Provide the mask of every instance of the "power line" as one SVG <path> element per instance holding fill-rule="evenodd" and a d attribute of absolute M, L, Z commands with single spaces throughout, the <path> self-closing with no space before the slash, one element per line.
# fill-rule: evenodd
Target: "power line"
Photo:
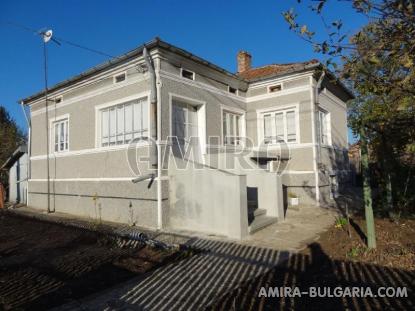
<path fill-rule="evenodd" d="M 61 42 L 90 52 L 103 56 L 115 59 L 120 59 L 120 57 L 114 56 L 105 52 L 85 46 L 65 39 L 61 37 L 54 36 L 54 41 L 59 44 Z M 7 25 L 16 27 L 31 33 L 39 35 L 40 34 L 44 34 L 44 31 L 35 29 L 24 25 L 22 24 L 10 21 L 5 21 L 7 22 L 2 22 Z"/>

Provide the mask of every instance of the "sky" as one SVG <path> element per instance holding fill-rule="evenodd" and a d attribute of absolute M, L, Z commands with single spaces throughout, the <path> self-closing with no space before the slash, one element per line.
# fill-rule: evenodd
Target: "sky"
<path fill-rule="evenodd" d="M 312 47 L 289 30 L 281 14 L 292 7 L 298 13 L 301 23 L 305 23 L 323 37 L 326 33 L 321 20 L 308 7 L 313 1 L 303 0 L 303 4 L 298 4 L 296 0 L 263 0 L 259 1 L 241 0 L 212 0 L 208 1 L 166 0 L 137 1 L 83 0 L 36 0 L 1 0 L 0 8 L 0 105 L 5 107 L 23 130 L 27 128 L 25 119 L 21 108 L 16 102 L 43 89 L 44 83 L 42 39 L 37 35 L 7 23 L 10 22 L 41 30 L 52 29 L 55 36 L 115 56 L 126 52 L 158 36 L 163 40 L 183 48 L 232 72 L 236 72 L 236 53 L 242 49 L 248 51 L 252 54 L 253 67 L 273 63 L 283 63 L 309 60 L 315 58 L 322 60 L 321 55 L 313 52 Z M 53 43 L 48 43 L 48 77 L 50 86 L 77 74 L 107 60 L 109 58 L 62 43 L 61 47 Z M 348 32 L 353 33 L 367 22 L 365 18 L 356 14 L 349 5 L 335 0 L 331 0 L 332 4 L 326 8 L 326 20 L 342 19 Z M 349 134 L 349 141 L 353 140 Z"/>

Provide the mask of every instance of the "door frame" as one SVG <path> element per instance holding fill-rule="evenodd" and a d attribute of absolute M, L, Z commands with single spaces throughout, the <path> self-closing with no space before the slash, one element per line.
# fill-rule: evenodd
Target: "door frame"
<path fill-rule="evenodd" d="M 173 132 L 172 130 L 173 122 L 172 118 L 173 112 L 173 101 L 177 101 L 197 107 L 197 111 L 198 133 L 202 158 L 202 162 L 205 163 L 205 159 L 204 155 L 206 155 L 207 151 L 207 140 L 206 135 L 207 131 L 206 126 L 207 126 L 206 115 L 206 102 L 196 99 L 181 95 L 169 92 L 169 134 L 171 137 Z"/>

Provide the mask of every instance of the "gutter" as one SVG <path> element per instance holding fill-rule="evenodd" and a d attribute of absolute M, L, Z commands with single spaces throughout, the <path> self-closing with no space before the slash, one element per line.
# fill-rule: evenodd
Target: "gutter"
<path fill-rule="evenodd" d="M 160 145 L 161 139 L 161 116 L 160 87 L 161 85 L 159 71 L 159 61 L 157 64 L 157 71 L 155 70 L 153 61 L 147 50 L 146 46 L 143 47 L 143 56 L 148 70 L 150 81 L 150 118 L 151 130 L 150 159 L 151 165 L 157 168 L 157 218 L 157 225 L 158 229 L 162 229 L 162 182 L 161 177 L 162 173 L 161 164 L 161 149 Z"/>
<path fill-rule="evenodd" d="M 23 101 L 20 102 L 27 124 L 28 128 L 28 132 L 27 151 L 27 174 L 26 199 L 26 204 L 28 207 L 29 203 L 29 181 L 31 178 L 31 164 L 30 160 L 31 154 L 31 121 L 27 114 Z"/>
<path fill-rule="evenodd" d="M 314 125 L 313 123 L 314 131 L 314 139 L 318 138 L 317 132 L 319 129 L 318 109 L 319 101 L 319 97 L 321 85 L 323 80 L 325 76 L 325 71 L 323 70 L 321 75 L 314 89 L 313 95 L 313 105 Z M 316 202 L 318 206 L 320 204 L 320 200 L 319 177 L 319 170 L 318 163 L 320 162 L 321 154 L 321 146 L 320 140 L 319 138 L 313 147 L 313 152 L 315 157 L 314 161 L 315 169 L 315 182 Z"/>

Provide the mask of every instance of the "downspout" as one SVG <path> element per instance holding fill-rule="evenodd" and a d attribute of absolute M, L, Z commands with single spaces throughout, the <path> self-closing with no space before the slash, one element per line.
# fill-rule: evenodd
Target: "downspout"
<path fill-rule="evenodd" d="M 161 173 L 161 152 L 159 152 L 160 147 L 161 129 L 161 116 L 159 112 L 160 110 L 160 102 L 158 99 L 160 95 L 159 83 L 157 83 L 157 79 L 153 61 L 150 56 L 146 47 L 144 45 L 143 51 L 143 55 L 148 72 L 149 76 L 150 84 L 150 115 L 151 133 L 150 156 L 150 162 L 153 167 L 157 167 L 157 225 L 158 229 L 162 229 L 162 216 Z"/>
<path fill-rule="evenodd" d="M 320 200 L 319 177 L 319 165 L 321 158 L 321 137 L 317 134 L 319 130 L 319 116 L 318 112 L 319 98 L 320 90 L 322 82 L 325 76 L 325 72 L 324 69 L 321 75 L 314 90 L 314 106 L 313 104 L 314 109 L 313 114 L 314 112 L 314 119 L 315 139 L 318 141 L 313 146 L 316 157 L 315 158 L 315 180 L 316 202 L 318 206 L 320 204 Z"/>
<path fill-rule="evenodd" d="M 160 77 L 160 59 L 157 62 L 156 74 L 157 82 L 156 81 L 157 98 L 159 99 L 157 102 L 157 111 L 160 111 L 157 115 L 157 148 L 158 146 L 157 153 L 157 163 L 158 161 L 157 170 L 158 170 L 157 175 L 158 175 L 157 182 L 157 198 L 158 220 L 158 229 L 162 229 L 163 224 L 162 203 L 162 152 L 161 145 L 162 140 L 161 117 L 161 87 L 162 85 Z"/>
<path fill-rule="evenodd" d="M 26 194 L 26 205 L 29 206 L 29 181 L 31 178 L 31 164 L 30 160 L 31 154 L 31 122 L 27 115 L 26 111 L 24 107 L 24 102 L 22 101 L 20 102 L 27 124 L 28 128 L 28 132 L 27 153 L 28 151 L 27 160 L 27 176 L 26 181 L 27 179 Z"/>

